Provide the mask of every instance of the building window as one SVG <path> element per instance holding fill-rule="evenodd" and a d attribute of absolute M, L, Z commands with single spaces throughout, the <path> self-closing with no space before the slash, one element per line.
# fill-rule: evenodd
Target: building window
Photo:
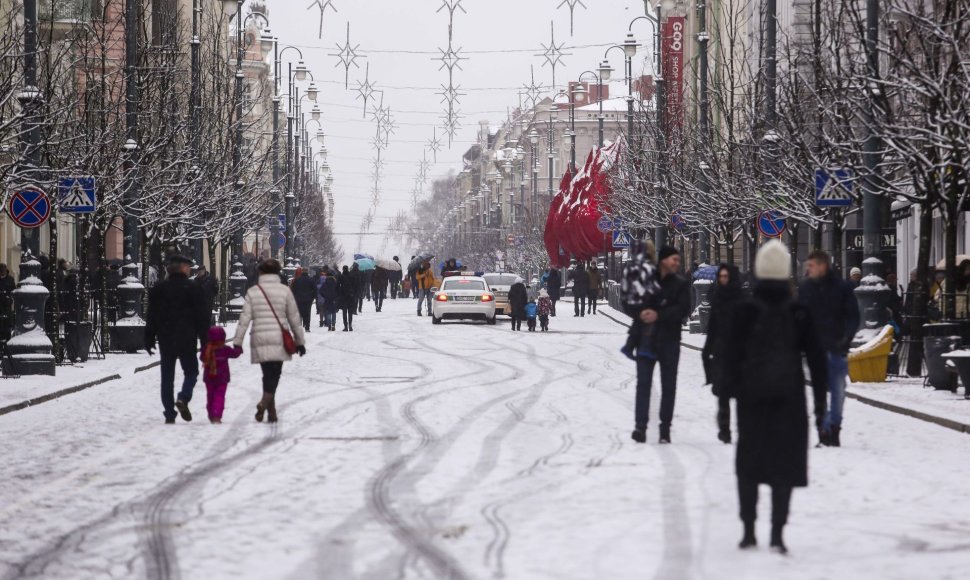
<path fill-rule="evenodd" d="M 38 0 L 38 18 L 42 21 L 68 21 L 87 22 L 93 19 L 100 19 L 102 11 L 102 0 Z"/>

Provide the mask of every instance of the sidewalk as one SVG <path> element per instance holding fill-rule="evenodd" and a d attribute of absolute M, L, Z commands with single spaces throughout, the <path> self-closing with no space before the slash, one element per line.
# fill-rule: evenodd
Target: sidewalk
<path fill-rule="evenodd" d="M 919 378 L 891 378 L 887 383 L 850 383 L 847 388 L 847 397 L 881 409 L 932 423 L 954 430 L 970 434 L 970 400 L 964 399 L 962 386 L 956 393 L 923 387 L 923 380 Z M 690 334 L 685 330 L 682 336 L 682 347 L 697 351 L 702 350 L 707 335 L 697 334 Z M 598 311 L 603 315 L 626 327 L 629 323 L 629 317 L 604 304 L 598 306 Z"/>
<path fill-rule="evenodd" d="M 0 379 L 0 416 L 32 406 L 54 400 L 62 396 L 129 377 L 158 365 L 158 355 L 151 357 L 142 352 L 134 355 L 120 354 L 109 354 L 105 359 L 99 360 L 92 359 L 87 362 L 71 366 L 58 366 L 56 370 L 57 376 L 24 376 L 17 378 Z"/>

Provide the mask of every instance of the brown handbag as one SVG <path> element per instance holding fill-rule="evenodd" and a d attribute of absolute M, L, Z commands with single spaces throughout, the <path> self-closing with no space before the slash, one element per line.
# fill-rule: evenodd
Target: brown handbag
<path fill-rule="evenodd" d="M 268 296 L 263 288 L 258 284 L 257 284 L 273 314 L 281 330 L 282 335 L 283 347 L 285 351 L 288 355 L 294 355 L 297 351 L 297 347 L 291 332 L 283 326 Z"/>

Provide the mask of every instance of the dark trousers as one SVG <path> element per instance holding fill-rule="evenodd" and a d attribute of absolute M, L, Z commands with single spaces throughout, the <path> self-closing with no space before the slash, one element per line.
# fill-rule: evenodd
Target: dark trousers
<path fill-rule="evenodd" d="M 381 311 L 384 301 L 386 297 L 386 290 L 375 290 L 373 295 L 376 309 L 377 311 Z"/>
<path fill-rule="evenodd" d="M 347 329 L 348 327 L 352 328 L 352 325 L 355 312 L 355 308 L 346 308 L 342 309 L 342 316 L 344 328 Z"/>
<path fill-rule="evenodd" d="M 758 483 L 738 477 L 738 489 L 740 504 L 740 517 L 743 522 L 752 523 L 757 519 Z M 789 486 L 772 485 L 772 515 L 771 522 L 774 527 L 780 527 L 786 525 L 788 518 L 793 487 Z"/>
<path fill-rule="evenodd" d="M 298 303 L 298 310 L 305 330 L 309 331 L 310 329 L 311 318 L 312 302 L 305 303 Z"/>
<path fill-rule="evenodd" d="M 283 365 L 283 361 L 268 362 L 260 363 L 262 374 L 263 392 L 268 393 L 275 394 L 277 390 L 281 376 Z"/>
<path fill-rule="evenodd" d="M 171 419 L 176 418 L 174 384 L 176 363 L 180 363 L 184 376 L 183 384 L 177 398 L 187 404 L 191 401 L 194 389 L 199 373 L 198 360 L 195 353 L 187 353 L 176 355 L 160 352 L 161 396 L 165 419 Z"/>
<path fill-rule="evenodd" d="M 587 312 L 592 312 L 590 313 L 596 314 L 597 308 L 597 303 L 599 292 L 598 290 L 589 290 Z"/>
<path fill-rule="evenodd" d="M 359 296 L 357 302 L 357 309 L 359 313 L 363 313 L 363 306 L 364 298 L 363 296 Z"/>
<path fill-rule="evenodd" d="M 549 326 L 549 316 L 547 315 L 540 315 L 539 318 L 540 324 L 540 328 L 543 330 L 547 330 Z"/>
<path fill-rule="evenodd" d="M 576 316 L 585 316 L 586 298 L 586 294 L 584 293 L 579 295 L 574 295 L 574 311 Z"/>
<path fill-rule="evenodd" d="M 517 316 L 513 315 L 511 318 L 512 328 L 513 331 L 521 331 L 522 319 Z"/>
<path fill-rule="evenodd" d="M 679 362 L 680 348 L 679 342 L 671 341 L 664 343 L 657 343 L 655 350 L 656 359 L 641 356 L 637 357 L 637 385 L 635 409 L 635 424 L 638 429 L 645 429 L 649 421 L 650 399 L 654 369 L 659 362 L 661 385 L 660 418 L 661 426 L 670 426 L 673 418 L 676 394 L 677 371 Z"/>
<path fill-rule="evenodd" d="M 398 298 L 398 295 L 400 291 L 400 284 L 396 282 L 392 282 L 391 285 L 391 298 L 395 300 Z"/>

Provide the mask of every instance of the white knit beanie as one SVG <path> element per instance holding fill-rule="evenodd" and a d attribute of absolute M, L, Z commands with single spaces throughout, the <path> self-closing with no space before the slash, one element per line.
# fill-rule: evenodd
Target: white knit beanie
<path fill-rule="evenodd" d="M 789 249 L 785 244 L 778 240 L 771 240 L 762 246 L 757 253 L 755 263 L 755 274 L 758 279 L 763 280 L 788 281 L 791 276 L 791 258 Z"/>

